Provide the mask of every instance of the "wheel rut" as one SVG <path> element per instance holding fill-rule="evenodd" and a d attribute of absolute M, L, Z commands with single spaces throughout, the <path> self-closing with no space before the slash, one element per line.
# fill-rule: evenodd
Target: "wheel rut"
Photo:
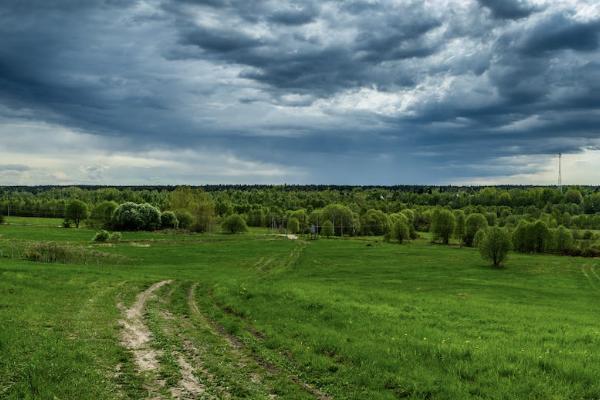
<path fill-rule="evenodd" d="M 150 330 L 144 321 L 144 311 L 147 303 L 157 290 L 173 282 L 170 280 L 165 280 L 154 284 L 144 291 L 137 295 L 135 303 L 129 308 L 124 310 L 124 317 L 120 322 L 122 327 L 121 344 L 133 353 L 135 364 L 140 372 L 153 371 L 158 369 L 160 352 L 150 346 L 152 335 Z"/>

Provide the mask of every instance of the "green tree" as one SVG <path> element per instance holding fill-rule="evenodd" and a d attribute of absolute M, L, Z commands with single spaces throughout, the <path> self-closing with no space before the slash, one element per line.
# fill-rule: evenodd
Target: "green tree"
<path fill-rule="evenodd" d="M 187 186 L 183 186 L 177 188 L 169 194 L 169 202 L 171 210 L 184 210 L 189 212 L 193 217 L 194 221 L 191 227 L 194 231 L 201 232 L 207 232 L 213 229 L 216 220 L 215 203 L 210 195 L 200 189 L 194 189 Z"/>
<path fill-rule="evenodd" d="M 476 234 L 480 229 L 484 229 L 488 227 L 488 222 L 484 215 L 479 213 L 474 213 L 469 215 L 466 219 L 465 226 L 466 224 L 464 239 L 464 244 L 470 247 L 473 245 L 473 241 Z"/>
<path fill-rule="evenodd" d="M 451 211 L 444 209 L 436 209 L 432 216 L 431 231 L 433 234 L 433 241 L 440 241 L 445 244 L 449 244 L 449 239 L 454 231 L 456 223 L 455 218 Z"/>
<path fill-rule="evenodd" d="M 410 239 L 410 234 L 408 225 L 405 219 L 400 218 L 402 219 L 398 219 L 393 223 L 391 231 L 391 237 L 396 240 L 401 244 L 404 241 Z"/>
<path fill-rule="evenodd" d="M 193 224 L 193 217 L 190 212 L 189 212 L 185 210 L 178 210 L 174 212 L 177 219 L 179 228 L 184 229 L 190 229 Z"/>
<path fill-rule="evenodd" d="M 161 214 L 161 224 L 162 228 L 169 229 L 174 229 L 178 228 L 179 224 L 179 222 L 175 213 L 171 211 L 166 211 Z"/>
<path fill-rule="evenodd" d="M 573 235 L 570 230 L 561 225 L 555 232 L 555 245 L 556 251 L 562 254 L 568 254 L 570 250 L 572 250 L 574 243 Z"/>
<path fill-rule="evenodd" d="M 71 221 L 75 224 L 78 229 L 81 222 L 87 219 L 89 215 L 88 205 L 82 201 L 78 200 L 72 200 L 67 204 L 65 211 L 65 218 L 67 221 Z"/>
<path fill-rule="evenodd" d="M 361 223 L 363 234 L 367 235 L 376 236 L 383 235 L 389 231 L 389 219 L 387 215 L 381 211 L 374 209 L 369 209 L 362 218 Z"/>
<path fill-rule="evenodd" d="M 115 201 L 103 201 L 95 206 L 91 214 L 90 218 L 96 226 L 104 227 L 108 227 L 112 219 L 112 216 L 118 205 Z"/>
<path fill-rule="evenodd" d="M 334 235 L 335 234 L 334 230 L 334 226 L 332 222 L 330 220 L 326 220 L 321 227 L 321 234 L 326 237 L 330 237 Z"/>
<path fill-rule="evenodd" d="M 488 223 L 488 226 L 492 226 L 496 225 L 497 219 L 497 214 L 494 212 L 487 212 L 485 215 L 486 219 Z"/>
<path fill-rule="evenodd" d="M 321 223 L 322 225 L 327 220 L 333 224 L 336 235 L 342 235 L 355 232 L 353 231 L 358 227 L 351 209 L 346 206 L 341 204 L 331 204 L 322 209 L 321 215 L 323 219 Z"/>
<path fill-rule="evenodd" d="M 232 214 L 224 219 L 222 223 L 222 228 L 224 232 L 233 234 L 238 233 L 247 232 L 247 226 L 245 220 L 238 214 Z"/>
<path fill-rule="evenodd" d="M 297 218 L 293 217 L 292 217 L 288 219 L 287 224 L 287 228 L 288 232 L 295 234 L 299 233 L 300 229 L 300 224 Z"/>
<path fill-rule="evenodd" d="M 569 189 L 565 194 L 564 196 L 565 202 L 569 203 L 578 204 L 582 204 L 583 202 L 583 196 L 582 196 L 580 191 L 575 189 Z"/>
<path fill-rule="evenodd" d="M 478 238 L 477 243 L 481 256 L 485 259 L 491 261 L 494 267 L 500 267 L 507 257 L 508 253 L 511 248 L 511 243 L 510 236 L 505 229 L 494 226 L 481 231 L 482 235 Z"/>
<path fill-rule="evenodd" d="M 456 210 L 454 213 L 456 222 L 454 230 L 454 236 L 459 242 L 462 245 L 466 230 L 466 218 L 463 210 Z"/>

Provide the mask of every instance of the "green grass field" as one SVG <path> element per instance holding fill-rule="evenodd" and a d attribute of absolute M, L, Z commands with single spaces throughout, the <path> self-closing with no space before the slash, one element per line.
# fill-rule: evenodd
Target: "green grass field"
<path fill-rule="evenodd" d="M 238 398 L 265 399 L 600 399 L 600 270 L 595 259 L 511 254 L 505 270 L 490 269 L 474 249 L 431 245 L 424 239 L 405 245 L 389 244 L 370 238 L 307 241 L 287 239 L 260 229 L 243 235 L 160 233 L 124 233 L 122 243 L 92 245 L 93 229 L 60 229 L 55 220 L 18 221 L 0 228 L 0 314 L 0 399 Z M 52 241 L 123 256 L 123 263 L 44 264 L 7 257 L 6 248 L 25 241 Z"/>

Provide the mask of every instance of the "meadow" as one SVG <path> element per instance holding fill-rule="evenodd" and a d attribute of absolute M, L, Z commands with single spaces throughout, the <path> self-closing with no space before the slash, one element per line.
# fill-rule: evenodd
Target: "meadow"
<path fill-rule="evenodd" d="M 173 231 L 124 233 L 120 243 L 92 244 L 95 229 L 61 229 L 59 220 L 11 218 L 0 229 L 0 399 L 242 398 L 259 399 L 600 399 L 600 271 L 594 258 L 511 253 L 504 269 L 492 269 L 474 249 L 431 244 L 426 235 L 407 244 L 386 243 L 376 237 L 292 240 L 259 227 L 244 234 L 192 234 Z M 7 248 L 33 241 L 52 241 L 86 251 L 115 255 L 94 263 L 46 263 L 26 261 L 10 255 Z"/>

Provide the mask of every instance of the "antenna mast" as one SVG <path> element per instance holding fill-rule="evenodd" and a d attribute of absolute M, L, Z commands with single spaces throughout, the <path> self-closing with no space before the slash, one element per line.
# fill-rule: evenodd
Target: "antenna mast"
<path fill-rule="evenodd" d="M 561 193 L 562 193 L 562 153 L 558 153 L 558 186 Z"/>

